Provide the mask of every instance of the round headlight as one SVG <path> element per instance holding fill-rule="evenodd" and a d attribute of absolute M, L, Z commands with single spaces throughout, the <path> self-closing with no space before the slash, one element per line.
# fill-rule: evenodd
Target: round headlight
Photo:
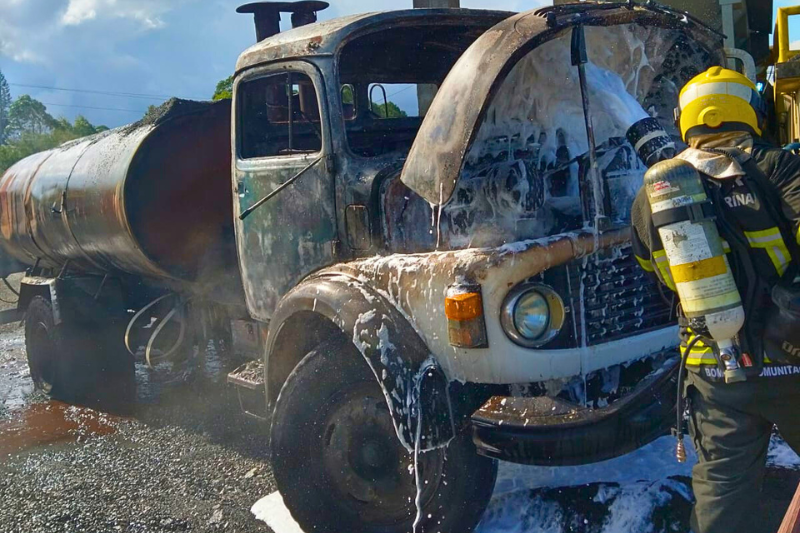
<path fill-rule="evenodd" d="M 529 340 L 536 340 L 542 337 L 548 330 L 550 319 L 550 311 L 548 303 L 543 295 L 537 291 L 532 290 L 522 294 L 517 301 L 514 307 L 513 316 L 514 326 L 521 336 Z"/>
<path fill-rule="evenodd" d="M 501 324 L 505 334 L 515 343 L 526 348 L 536 348 L 544 345 L 556 338 L 565 322 L 566 310 L 562 298 L 550 287 L 541 283 L 529 282 L 523 282 L 512 289 L 505 298 L 501 312 Z"/>

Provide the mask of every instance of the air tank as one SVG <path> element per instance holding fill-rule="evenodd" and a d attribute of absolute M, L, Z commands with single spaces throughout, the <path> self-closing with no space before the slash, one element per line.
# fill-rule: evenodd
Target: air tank
<path fill-rule="evenodd" d="M 68 263 L 71 271 L 100 274 L 121 272 L 144 277 L 197 284 L 212 283 L 222 275 L 237 275 L 232 214 L 230 135 L 230 102 L 205 103 L 172 100 L 149 114 L 138 123 L 74 141 L 49 151 L 30 156 L 11 167 L 0 180 L 0 246 L 4 252 L 22 263 L 59 269 Z"/>
<path fill-rule="evenodd" d="M 743 381 L 745 376 L 737 361 L 738 352 L 734 339 L 743 326 L 745 317 L 740 294 L 733 277 L 707 195 L 698 171 L 690 163 L 677 159 L 656 162 L 645 174 L 644 183 L 652 214 L 652 219 L 662 242 L 684 314 L 695 332 L 709 337 L 718 344 L 720 361 L 724 364 L 726 382 Z"/>

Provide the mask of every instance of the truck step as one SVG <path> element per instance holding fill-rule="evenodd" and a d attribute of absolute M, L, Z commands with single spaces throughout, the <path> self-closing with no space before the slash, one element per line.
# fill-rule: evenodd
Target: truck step
<path fill-rule="evenodd" d="M 253 360 L 247 362 L 228 374 L 227 379 L 228 383 L 252 390 L 263 389 L 264 385 L 264 366 L 262 360 Z"/>
<path fill-rule="evenodd" d="M 264 374 L 264 366 L 262 360 L 252 360 L 242 365 L 235 370 L 229 373 L 227 377 L 227 382 L 235 387 L 237 392 L 239 403 L 243 413 L 265 423 L 268 419 L 266 409 L 265 387 Z"/>

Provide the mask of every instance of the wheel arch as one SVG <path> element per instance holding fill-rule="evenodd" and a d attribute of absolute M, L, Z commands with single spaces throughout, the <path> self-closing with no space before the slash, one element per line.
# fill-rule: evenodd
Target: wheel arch
<path fill-rule="evenodd" d="M 36 296 L 40 296 L 50 303 L 52 307 L 54 323 L 57 325 L 61 322 L 60 303 L 58 298 L 56 285 L 57 281 L 55 278 L 49 278 L 31 277 L 25 276 L 20 283 L 20 292 L 17 305 L 18 310 L 21 314 L 26 312 L 31 302 Z"/>
<path fill-rule="evenodd" d="M 307 353 L 331 336 L 340 336 L 352 343 L 372 370 L 386 397 L 399 439 L 409 451 L 413 451 L 418 414 L 422 413 L 422 450 L 430 450 L 446 445 L 456 433 L 448 390 L 449 382 L 424 341 L 404 316 L 388 301 L 365 284 L 356 279 L 338 275 L 317 275 L 302 282 L 283 298 L 271 320 L 265 350 L 264 361 L 267 410 L 271 412 L 283 384 L 293 369 Z M 414 400 L 417 390 L 420 400 Z"/>

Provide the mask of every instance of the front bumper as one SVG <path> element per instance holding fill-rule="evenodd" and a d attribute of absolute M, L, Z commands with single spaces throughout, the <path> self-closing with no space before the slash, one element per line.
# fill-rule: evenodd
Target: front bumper
<path fill-rule="evenodd" d="M 494 396 L 472 415 L 473 439 L 481 455 L 516 463 L 551 466 L 577 465 L 598 462 L 628 453 L 654 440 L 668 431 L 675 417 L 675 412 L 678 360 L 674 359 L 661 369 L 639 383 L 631 393 L 604 408 L 590 409 L 557 398 L 541 397 L 527 398 Z"/>

